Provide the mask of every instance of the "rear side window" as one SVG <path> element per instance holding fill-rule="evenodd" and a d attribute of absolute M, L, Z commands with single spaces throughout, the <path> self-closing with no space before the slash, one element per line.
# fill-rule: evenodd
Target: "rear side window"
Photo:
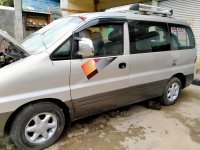
<path fill-rule="evenodd" d="M 170 42 L 169 37 L 168 27 L 166 23 L 153 22 L 147 21 L 141 21 L 131 20 L 133 21 L 129 21 L 129 28 L 130 46 L 130 53 L 133 54 L 140 53 L 157 52 L 162 51 L 166 51 L 170 50 Z"/>
<path fill-rule="evenodd" d="M 169 27 L 170 27 L 171 37 L 171 46 L 172 50 L 190 49 L 194 48 L 195 46 L 195 42 L 194 37 L 192 31 L 189 27 L 180 25 L 174 25 L 170 24 Z"/>

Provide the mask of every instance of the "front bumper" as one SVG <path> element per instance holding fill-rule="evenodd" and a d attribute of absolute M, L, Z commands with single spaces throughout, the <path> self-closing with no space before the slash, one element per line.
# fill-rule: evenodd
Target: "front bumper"
<path fill-rule="evenodd" d="M 9 117 L 10 117 L 11 113 L 9 112 L 5 113 L 1 113 L 0 116 L 0 137 L 1 139 L 4 135 L 4 132 L 5 126 L 7 122 Z"/>

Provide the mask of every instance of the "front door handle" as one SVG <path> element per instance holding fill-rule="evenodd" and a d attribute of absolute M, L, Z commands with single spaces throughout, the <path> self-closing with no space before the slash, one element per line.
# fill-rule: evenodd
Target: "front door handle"
<path fill-rule="evenodd" d="M 120 63 L 119 66 L 119 68 L 122 69 L 126 68 L 126 63 L 122 62 L 124 63 Z"/>

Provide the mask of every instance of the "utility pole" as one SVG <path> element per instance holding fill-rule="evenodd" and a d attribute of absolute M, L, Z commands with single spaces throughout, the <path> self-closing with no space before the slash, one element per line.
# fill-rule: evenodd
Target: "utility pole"
<path fill-rule="evenodd" d="M 15 39 L 20 42 L 21 41 L 23 40 L 23 27 L 22 12 L 22 1 L 20 0 L 14 0 L 15 16 Z"/>

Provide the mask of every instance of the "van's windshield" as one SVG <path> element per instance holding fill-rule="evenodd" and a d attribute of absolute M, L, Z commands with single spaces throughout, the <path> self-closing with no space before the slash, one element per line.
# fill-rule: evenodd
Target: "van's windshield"
<path fill-rule="evenodd" d="M 78 17 L 67 17 L 69 18 L 65 18 L 59 19 L 51 23 L 45 27 L 36 32 L 27 38 L 21 43 L 22 45 L 26 50 L 29 54 L 36 54 L 40 53 L 44 51 L 58 40 L 68 32 L 72 31 L 75 28 L 83 21 Z"/>

